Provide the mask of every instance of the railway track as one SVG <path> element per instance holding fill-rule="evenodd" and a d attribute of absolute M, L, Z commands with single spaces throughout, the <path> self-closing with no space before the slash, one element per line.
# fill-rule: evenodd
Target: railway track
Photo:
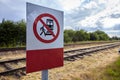
<path fill-rule="evenodd" d="M 64 60 L 68 60 L 69 61 L 73 60 L 73 61 L 80 57 L 83 57 L 85 55 L 89 55 L 94 52 L 103 50 L 111 48 L 118 46 L 120 46 L 120 43 L 113 43 L 105 45 L 91 47 L 88 48 L 76 49 L 68 51 L 63 52 L 65 53 L 64 56 Z M 68 54 L 67 55 L 67 53 L 68 53 Z"/>
<path fill-rule="evenodd" d="M 91 53 L 95 53 L 94 52 L 103 50 L 115 47 L 120 46 L 120 43 L 116 42 L 118 43 L 114 43 L 98 46 L 93 47 L 78 49 L 66 51 L 64 51 L 64 60 L 71 61 L 73 61 L 84 56 L 85 55 L 90 55 Z M 24 66 L 20 66 L 15 68 L 14 66 L 10 66 L 12 65 L 16 65 L 17 66 L 21 64 L 19 63 L 24 63 L 25 65 L 26 58 L 24 57 L 25 58 L 13 59 L 0 61 L 0 67 L 1 65 L 4 69 L 4 70 L 0 72 L 0 76 L 3 75 L 14 73 L 14 75 L 19 76 L 17 77 L 21 77 L 21 76 L 26 74 L 25 71 L 26 67 Z M 8 51 L 7 49 L 6 51 Z"/>
<path fill-rule="evenodd" d="M 65 44 L 64 47 L 68 47 L 72 46 L 73 47 L 77 46 L 82 45 L 95 44 L 104 44 L 109 43 L 113 43 L 115 42 L 107 41 L 95 42 L 91 42 L 93 41 L 89 42 L 86 42 L 74 44 L 73 43 L 69 44 Z M 18 47 L 14 48 L 0 48 L 0 52 L 10 51 L 14 51 L 19 50 L 17 51 L 22 50 L 26 50 L 26 47 Z"/>
<path fill-rule="evenodd" d="M 10 59 L 10 60 L 3 60 L 3 61 L 0 61 L 0 65 L 2 65 L 2 67 L 4 67 L 6 69 L 3 71 L 0 72 L 0 75 L 5 75 L 10 73 L 13 73 L 14 72 L 15 75 L 18 77 L 21 77 L 23 75 L 27 74 L 25 73 L 25 68 L 26 68 L 25 65 L 23 66 L 20 65 L 20 63 L 24 62 L 24 64 L 25 64 L 26 58 L 19 58 L 19 59 Z M 18 67 L 15 68 L 15 66 L 18 66 Z M 17 71 L 19 71 L 18 73 Z M 12 66 L 12 65 L 14 65 Z M 19 66 L 18 65 L 19 65 Z"/>

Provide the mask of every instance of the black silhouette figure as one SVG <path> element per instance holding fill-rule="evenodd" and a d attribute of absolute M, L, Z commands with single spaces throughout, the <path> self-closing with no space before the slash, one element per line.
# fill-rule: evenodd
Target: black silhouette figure
<path fill-rule="evenodd" d="M 53 31 L 54 25 L 53 20 L 51 19 L 47 19 L 46 21 L 46 25 L 50 28 L 49 29 Z M 45 37 L 47 35 L 52 35 L 48 30 L 44 29 L 44 27 L 43 25 L 40 29 L 40 31 L 43 31 L 39 34 L 42 35 L 44 32 Z"/>

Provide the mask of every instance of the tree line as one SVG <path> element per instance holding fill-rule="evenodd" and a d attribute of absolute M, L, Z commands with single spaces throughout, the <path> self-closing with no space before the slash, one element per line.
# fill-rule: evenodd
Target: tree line
<path fill-rule="evenodd" d="M 8 20 L 3 19 L 1 23 L 0 24 L 0 46 L 2 47 L 6 46 L 5 47 L 13 46 L 11 47 L 19 45 L 20 46 L 21 45 L 25 45 L 26 41 L 26 24 L 24 20 L 21 20 L 17 22 L 15 22 Z"/>
<path fill-rule="evenodd" d="M 64 30 L 64 41 L 65 43 L 72 42 L 86 41 L 102 41 L 115 40 L 120 40 L 120 38 L 119 38 L 115 36 L 114 35 L 111 39 L 104 31 L 97 30 L 93 32 L 88 32 L 84 30 L 74 30 L 76 31 L 72 30 Z"/>
<path fill-rule="evenodd" d="M 7 47 L 11 46 L 14 47 L 19 46 L 17 47 L 24 45 L 25 47 L 26 43 L 26 22 L 23 20 L 17 21 L 19 22 L 14 22 L 10 20 L 6 20 L 4 18 L 0 24 L 0 47 Z M 115 36 L 111 38 L 104 32 L 99 30 L 98 30 L 94 32 L 88 32 L 84 30 L 64 30 L 64 42 L 66 43 L 71 42 L 86 41 L 98 41 L 105 40 L 103 41 L 112 40 L 120 40 L 120 38 L 119 38 Z"/>

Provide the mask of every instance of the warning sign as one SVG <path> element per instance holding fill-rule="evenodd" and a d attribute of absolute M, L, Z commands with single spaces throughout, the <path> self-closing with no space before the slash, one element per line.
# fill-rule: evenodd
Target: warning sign
<path fill-rule="evenodd" d="M 27 54 L 26 57 L 26 61 L 27 59 L 26 66 L 27 67 L 26 69 L 27 73 L 43 70 L 49 69 L 57 67 L 63 66 L 63 12 L 61 11 L 56 10 L 40 6 L 29 3 L 27 3 L 27 31 L 26 35 L 27 37 L 26 44 L 27 42 L 26 49 Z"/>
<path fill-rule="evenodd" d="M 37 39 L 45 43 L 50 43 L 57 39 L 58 36 L 60 31 L 60 27 L 58 22 L 56 18 L 52 15 L 47 13 L 43 13 L 45 14 L 40 14 L 35 20 L 33 24 L 33 30 L 35 35 Z M 38 31 L 37 33 L 37 25 L 39 21 L 41 24 L 41 26 L 39 30 L 40 30 L 40 34 Z M 47 39 L 49 40 L 45 39 L 47 37 L 51 37 L 51 39 Z M 45 21 L 42 20 L 45 19 Z M 43 34 L 43 38 L 42 36 Z"/>

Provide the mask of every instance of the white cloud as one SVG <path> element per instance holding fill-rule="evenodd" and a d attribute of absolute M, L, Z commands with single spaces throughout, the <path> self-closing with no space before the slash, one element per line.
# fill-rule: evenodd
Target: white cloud
<path fill-rule="evenodd" d="M 106 0 L 98 0 L 98 3 L 100 4 L 104 4 L 108 1 Z"/>
<path fill-rule="evenodd" d="M 96 2 L 92 1 L 91 2 L 83 6 L 83 7 L 88 9 L 97 8 L 98 6 Z"/>
<path fill-rule="evenodd" d="M 91 17 L 87 17 L 83 20 L 79 22 L 78 21 L 78 25 L 81 25 L 83 27 L 97 27 L 96 23 L 95 25 L 96 21 L 96 19 L 99 17 L 93 16 L 89 16 Z"/>
<path fill-rule="evenodd" d="M 120 24 L 120 18 L 115 19 L 117 18 L 103 18 L 105 19 L 101 20 L 102 23 L 104 28 L 111 28 L 116 25 L 119 24 Z"/>
<path fill-rule="evenodd" d="M 83 0 L 59 0 L 59 2 L 65 11 L 69 11 L 78 7 L 81 5 L 81 1 Z"/>
<path fill-rule="evenodd" d="M 98 21 L 102 23 L 104 26 L 105 27 L 111 27 L 115 25 L 116 24 L 120 24 L 119 20 L 120 22 L 120 19 L 118 18 L 114 19 L 110 18 L 111 15 L 117 13 L 119 13 L 120 15 L 120 7 L 119 3 L 120 5 L 120 0 L 113 1 L 109 0 L 107 1 L 109 2 L 103 2 L 106 3 L 106 8 L 100 12 L 96 14 L 92 15 L 89 16 L 85 18 L 85 19 L 78 22 L 78 25 L 82 25 L 83 27 L 87 27 L 85 26 L 90 27 L 95 27 L 99 26 L 96 24 Z"/>

